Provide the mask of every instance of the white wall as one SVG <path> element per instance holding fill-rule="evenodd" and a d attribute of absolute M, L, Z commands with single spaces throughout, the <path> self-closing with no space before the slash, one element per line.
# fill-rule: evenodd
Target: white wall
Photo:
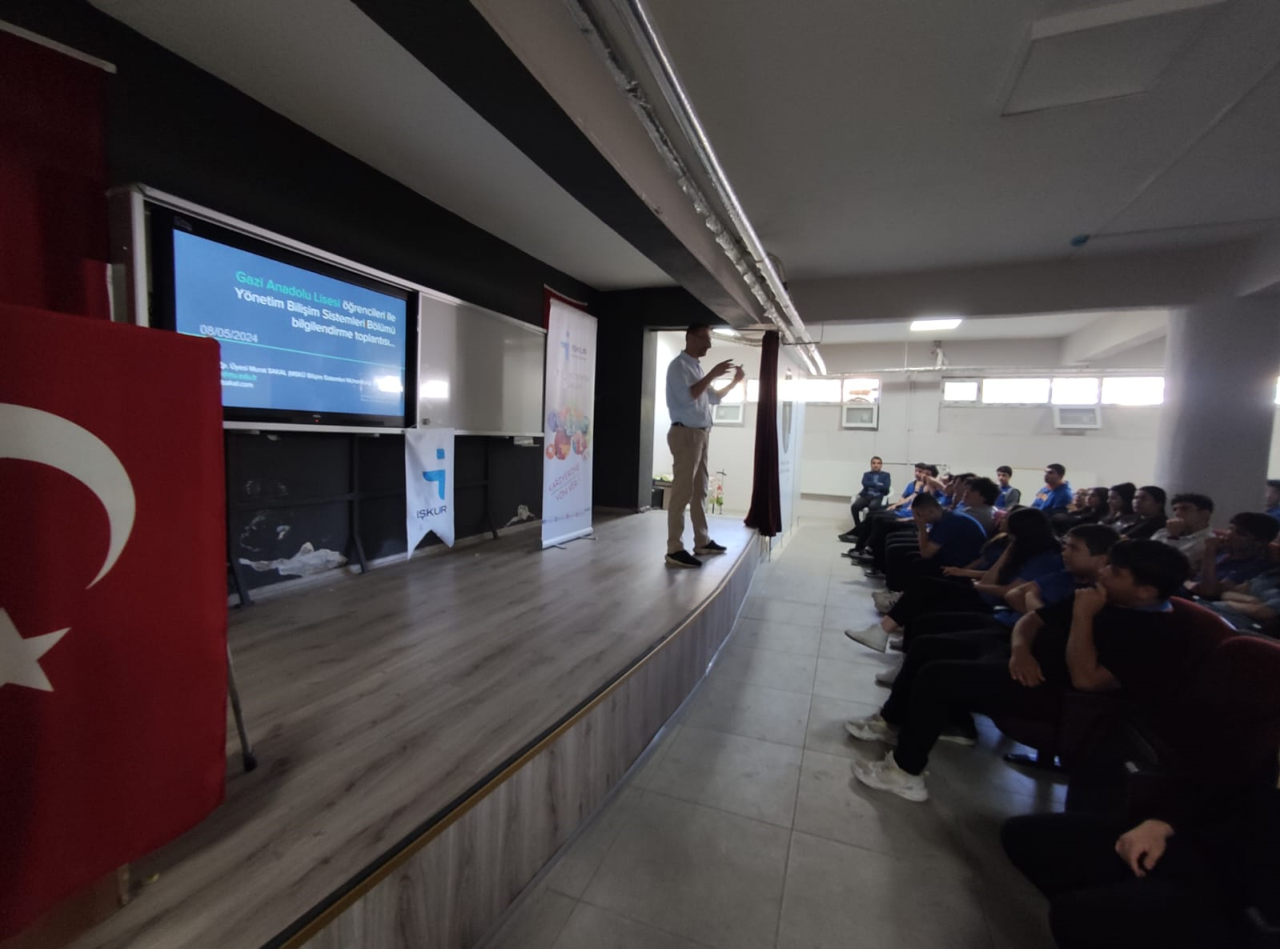
<path fill-rule="evenodd" d="M 839 406 L 812 404 L 805 407 L 800 454 L 799 488 L 803 495 L 795 514 L 802 517 L 847 518 L 849 496 L 855 493 L 872 454 L 883 457 L 897 492 L 910 480 L 913 462 L 922 460 L 947 466 L 951 471 L 972 470 L 991 476 L 1001 463 L 1016 468 L 1014 482 L 1027 495 L 1040 487 L 1042 466 L 1053 461 L 1066 465 L 1073 486 L 1108 485 L 1122 481 L 1151 482 L 1155 466 L 1155 437 L 1161 407 L 1102 406 L 1102 430 L 1067 435 L 1053 429 L 1051 407 L 942 406 L 940 373 L 882 373 L 881 415 L 878 431 L 841 430 Z M 756 405 L 747 403 L 743 428 L 716 426 L 709 451 L 712 470 L 725 470 L 725 512 L 745 513 L 749 505 L 753 468 Z M 1038 374 L 1058 365 L 1059 340 L 1015 340 L 1003 342 L 968 342 L 945 346 L 950 363 L 1002 369 L 1024 368 Z M 831 374 L 880 370 L 904 364 L 904 344 L 823 345 L 822 353 Z M 655 411 L 654 474 L 670 473 L 671 461 L 665 440 L 669 421 L 663 400 L 666 366 L 683 344 L 681 333 L 662 333 L 658 341 L 658 405 Z M 1105 360 L 1108 368 L 1162 370 L 1164 344 L 1158 341 Z M 759 349 L 724 345 L 718 340 L 704 361 L 708 366 L 727 357 L 743 364 L 752 380 L 758 377 Z M 905 356 L 908 365 L 929 365 L 931 343 L 913 343 Z M 1280 415 L 1271 446 L 1271 477 L 1280 471 Z"/>

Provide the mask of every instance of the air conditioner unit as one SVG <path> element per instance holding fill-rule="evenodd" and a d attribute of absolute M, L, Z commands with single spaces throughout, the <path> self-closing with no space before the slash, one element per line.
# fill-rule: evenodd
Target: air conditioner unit
<path fill-rule="evenodd" d="M 1102 428 L 1100 406 L 1084 406 L 1080 407 L 1064 406 L 1054 406 L 1054 429 L 1078 430 L 1083 429 L 1098 429 Z"/>
<path fill-rule="evenodd" d="M 878 430 L 878 403 L 851 403 L 842 405 L 841 424 L 842 429 Z"/>
<path fill-rule="evenodd" d="M 713 406 L 713 418 L 715 425 L 744 426 L 744 403 L 738 403 L 721 403 Z"/>

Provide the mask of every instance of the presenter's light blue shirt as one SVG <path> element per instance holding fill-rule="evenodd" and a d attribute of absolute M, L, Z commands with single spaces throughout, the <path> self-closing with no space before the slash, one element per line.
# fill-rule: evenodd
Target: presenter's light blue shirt
<path fill-rule="evenodd" d="M 690 388 L 705 376 L 699 361 L 686 352 L 682 352 L 669 364 L 666 380 L 666 400 L 671 422 L 692 428 L 707 429 L 712 426 L 712 406 L 720 403 L 720 399 L 709 386 L 696 400 L 690 394 Z"/>

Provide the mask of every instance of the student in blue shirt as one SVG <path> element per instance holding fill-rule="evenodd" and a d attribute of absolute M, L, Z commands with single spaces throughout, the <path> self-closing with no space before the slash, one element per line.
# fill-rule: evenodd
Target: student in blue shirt
<path fill-rule="evenodd" d="M 1280 523 L 1263 513 L 1245 512 L 1233 516 L 1226 532 L 1222 536 L 1214 535 L 1205 540 L 1199 581 L 1188 586 L 1199 596 L 1206 599 L 1218 599 L 1226 592 L 1244 588 L 1249 581 L 1275 566 L 1269 556 L 1269 546 L 1280 531 Z"/>
<path fill-rule="evenodd" d="M 1007 511 L 1020 503 L 1021 496 L 1020 489 L 1013 487 L 1010 483 L 1013 472 L 1011 466 L 1003 465 L 996 470 L 1000 491 L 995 507 Z"/>
<path fill-rule="evenodd" d="M 1051 516 L 1055 513 L 1061 513 L 1069 509 L 1073 501 L 1073 495 L 1070 485 L 1065 479 L 1065 467 L 1057 462 L 1046 466 L 1044 474 L 1045 487 L 1038 491 L 1031 505 Z"/>
<path fill-rule="evenodd" d="M 1266 509 L 1265 513 L 1280 522 L 1280 480 L 1268 480 L 1267 483 L 1265 499 Z"/>
<path fill-rule="evenodd" d="M 857 539 L 853 532 L 860 524 L 863 510 L 873 512 L 882 507 L 891 487 L 891 477 L 889 473 L 882 470 L 883 462 L 879 456 L 872 456 L 870 463 L 870 470 L 863 474 L 860 491 L 851 504 L 851 513 L 854 524 L 852 530 L 839 534 L 839 539 L 846 543 L 853 543 Z"/>
<path fill-rule="evenodd" d="M 905 582 L 916 576 L 940 576 L 944 567 L 953 566 L 963 567 L 977 558 L 986 540 L 986 534 L 978 521 L 968 515 L 943 510 L 937 498 L 932 495 L 920 494 L 912 504 L 912 517 L 917 530 L 918 552 L 906 555 L 901 561 L 901 569 L 886 569 L 887 585 L 892 589 L 902 589 Z"/>

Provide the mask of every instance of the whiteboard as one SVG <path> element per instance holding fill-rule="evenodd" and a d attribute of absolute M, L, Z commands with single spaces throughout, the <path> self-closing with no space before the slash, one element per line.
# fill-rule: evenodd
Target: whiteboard
<path fill-rule="evenodd" d="M 463 434 L 543 436 L 542 406 L 544 394 L 545 330 L 449 297 L 421 292 L 419 302 L 418 426 L 423 427 L 453 427 Z"/>

